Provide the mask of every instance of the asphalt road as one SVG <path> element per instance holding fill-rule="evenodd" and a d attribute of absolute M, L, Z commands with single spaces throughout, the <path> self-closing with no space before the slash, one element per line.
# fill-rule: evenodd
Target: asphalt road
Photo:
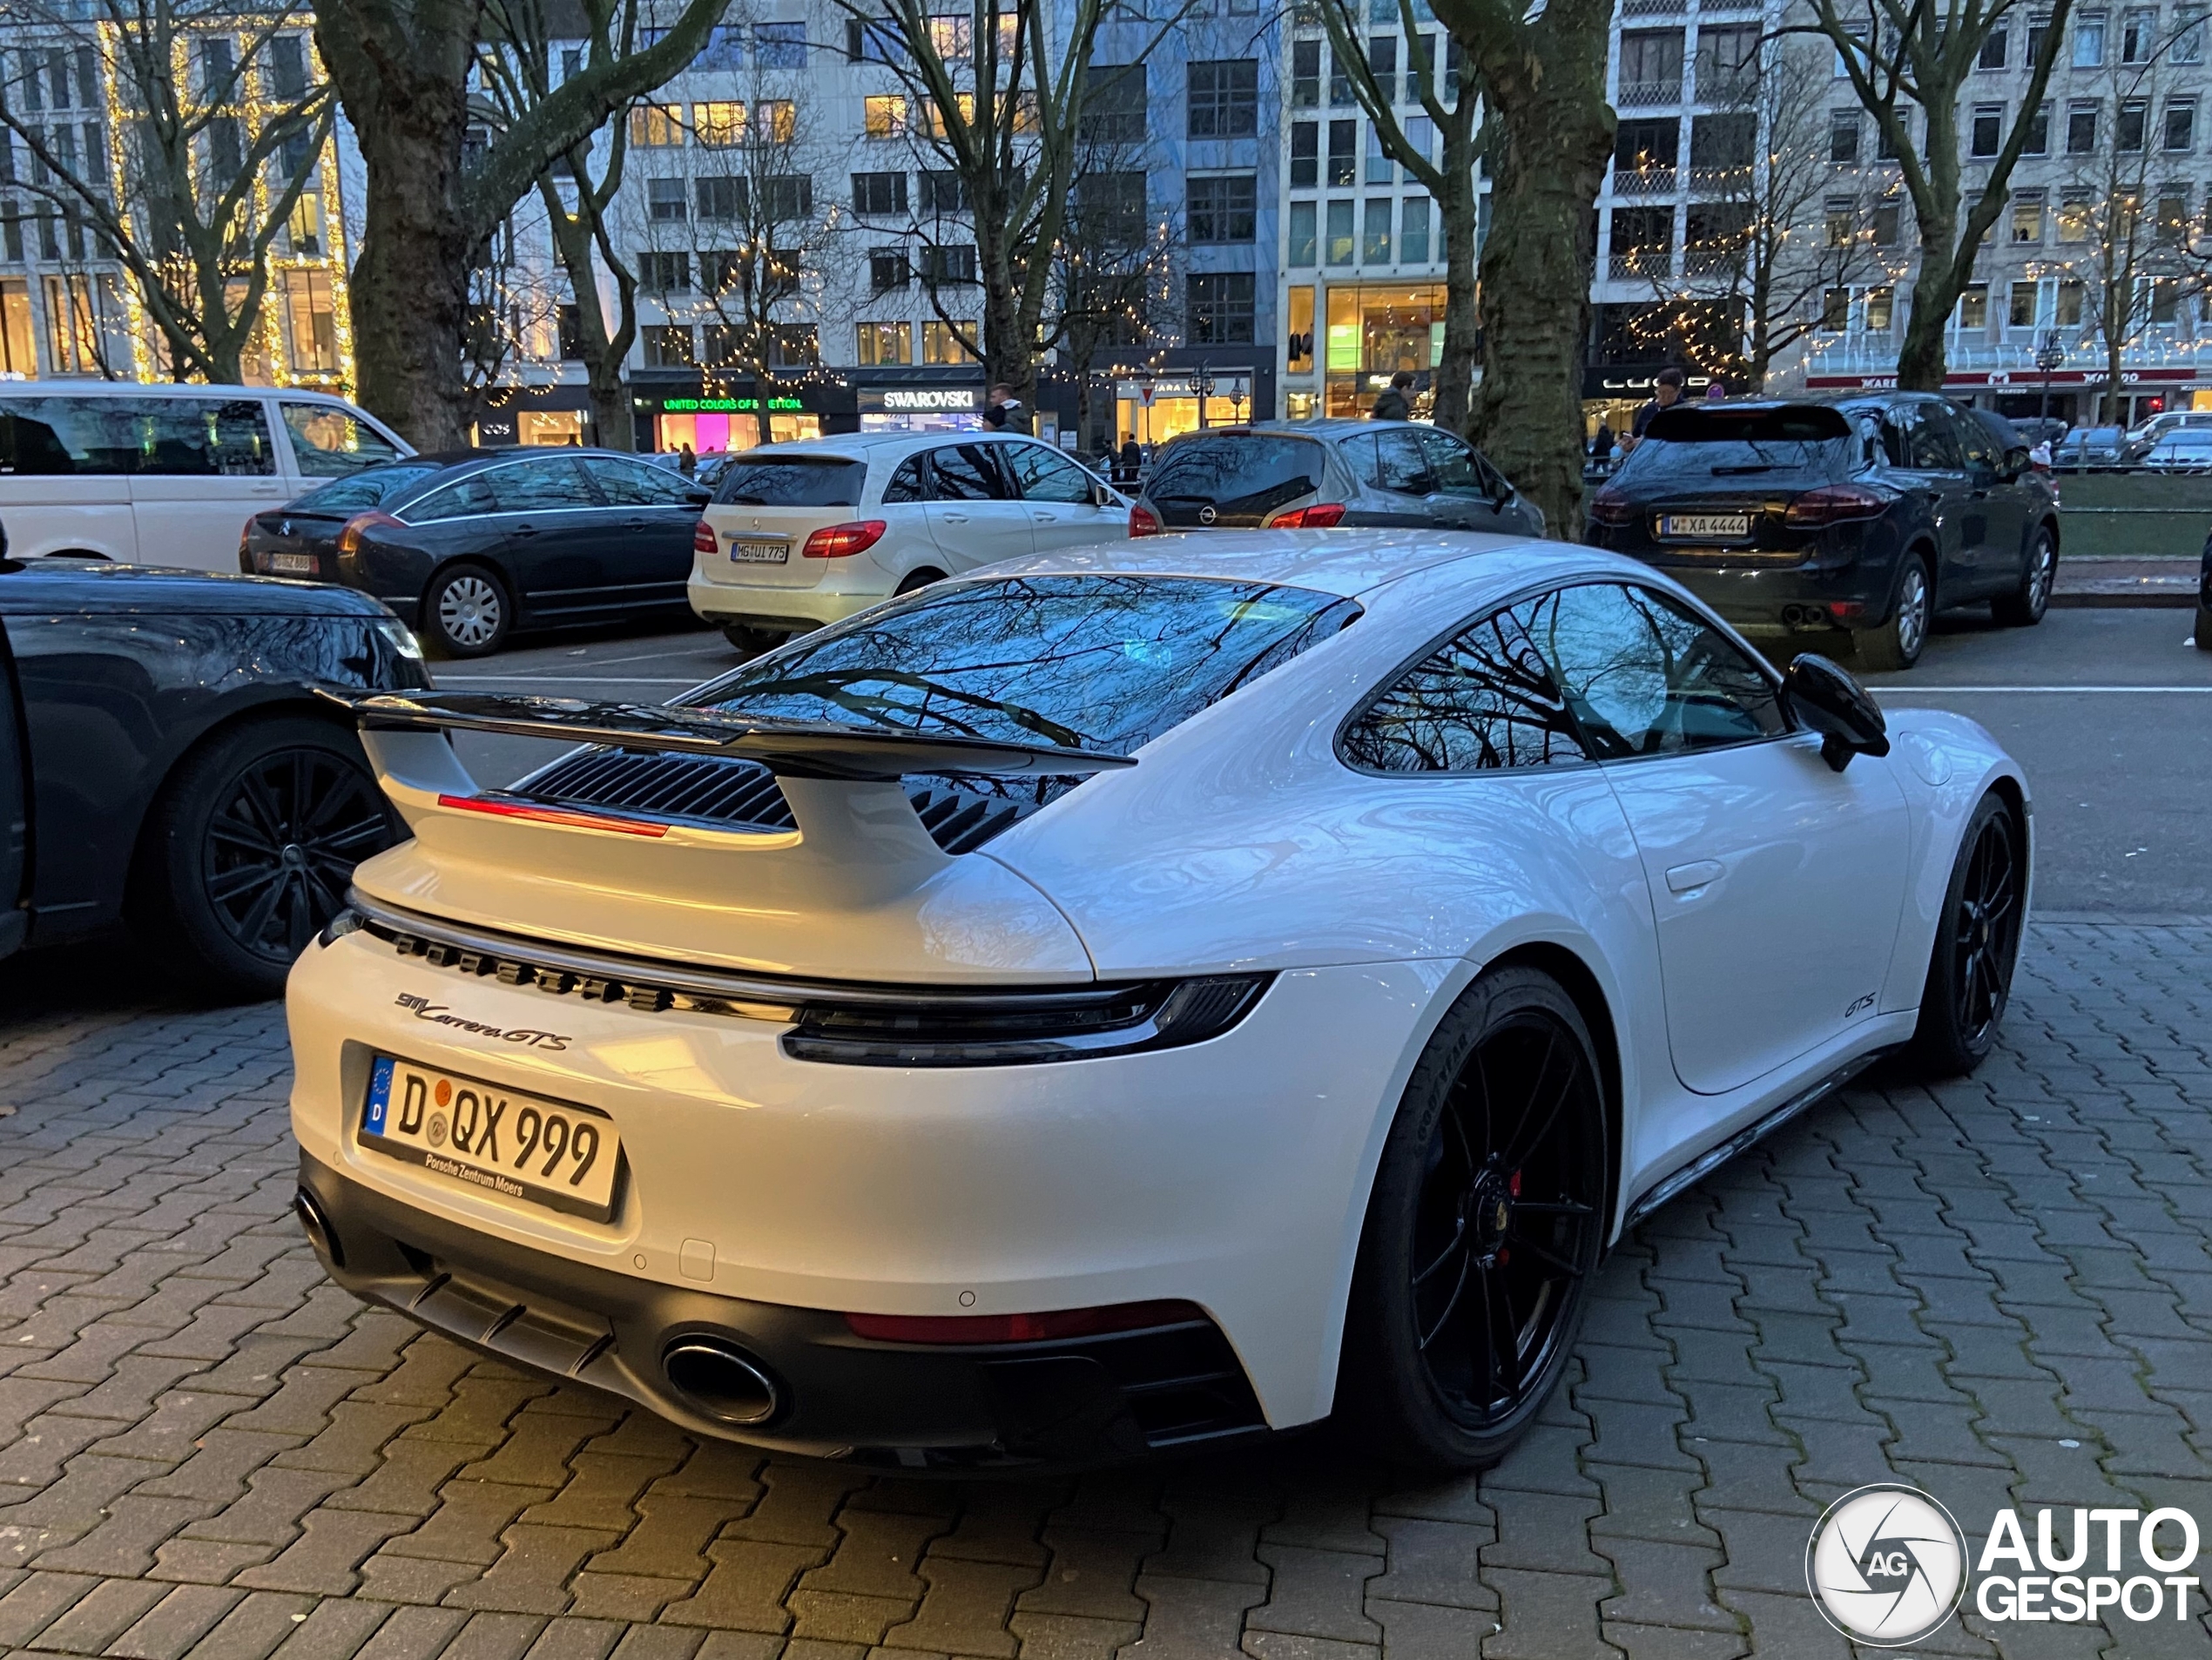
<path fill-rule="evenodd" d="M 2037 907 L 2045 914 L 2156 921 L 2212 916 L 2212 773 L 2203 727 L 2212 718 L 2212 657 L 2190 644 L 2191 613 L 2164 609 L 2055 610 L 2036 629 L 2001 630 L 1973 612 L 1942 619 L 1920 665 L 1908 674 L 1867 677 L 1888 706 L 1922 704 L 1957 710 L 1981 722 L 2022 760 L 2034 793 L 2039 841 Z M 715 631 L 693 630 L 561 639 L 483 660 L 433 665 L 441 686 L 645 701 L 662 701 L 735 665 L 738 657 Z M 561 744 L 463 735 L 461 756 L 483 784 L 505 784 L 562 752 Z"/>

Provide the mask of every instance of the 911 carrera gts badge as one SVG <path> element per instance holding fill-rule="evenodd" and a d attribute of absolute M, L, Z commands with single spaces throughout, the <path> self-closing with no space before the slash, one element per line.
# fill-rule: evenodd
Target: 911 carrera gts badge
<path fill-rule="evenodd" d="M 1876 993 L 1868 993 L 1854 1000 L 1846 1009 L 1844 1017 L 1847 1020 L 1872 1007 L 1876 1000 Z"/>
<path fill-rule="evenodd" d="M 532 1029 L 504 1029 L 475 1022 L 452 1013 L 447 1006 L 433 1003 L 428 999 L 414 994 L 401 993 L 395 999 L 397 1006 L 409 1009 L 415 1018 L 516 1044 L 558 1051 L 566 1049 L 571 1041 L 569 1036 Z"/>

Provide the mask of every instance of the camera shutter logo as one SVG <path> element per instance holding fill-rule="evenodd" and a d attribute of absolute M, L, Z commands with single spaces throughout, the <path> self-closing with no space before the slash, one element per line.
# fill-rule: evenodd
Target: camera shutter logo
<path fill-rule="evenodd" d="M 1808 1587 L 1824 1617 L 1845 1636 L 1873 1647 L 1896 1647 L 1919 1642 L 1949 1621 L 1966 1589 L 1966 1546 L 1957 1523 L 1939 1502 L 1916 1488 L 1885 1483 L 1854 1490 L 1832 1504 L 1817 1522 L 1806 1549 Z"/>

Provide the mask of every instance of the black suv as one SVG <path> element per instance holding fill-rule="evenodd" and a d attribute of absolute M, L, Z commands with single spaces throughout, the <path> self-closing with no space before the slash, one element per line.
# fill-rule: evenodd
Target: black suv
<path fill-rule="evenodd" d="M 1615 474 L 1591 499 L 1589 540 L 1664 569 L 1739 626 L 1798 631 L 1849 630 L 1862 667 L 1877 671 L 1908 668 L 1919 658 L 1937 609 L 1986 600 L 2001 623 L 2027 625 L 2040 621 L 2049 599 L 2059 547 L 2056 501 L 2009 422 L 1933 395 L 1896 393 L 1832 403 L 1764 400 L 1675 406 L 1658 415 Z"/>

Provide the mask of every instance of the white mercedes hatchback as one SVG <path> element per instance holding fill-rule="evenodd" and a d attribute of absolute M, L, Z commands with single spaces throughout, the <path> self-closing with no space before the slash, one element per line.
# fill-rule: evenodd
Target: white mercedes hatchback
<path fill-rule="evenodd" d="M 698 528 L 688 597 L 696 614 L 720 626 L 739 649 L 753 653 L 934 581 L 1007 559 L 1128 537 L 1130 502 L 1062 451 L 1017 434 L 853 434 L 765 447 L 732 457 Z"/>
<path fill-rule="evenodd" d="M 516 1364 L 625 1394 L 697 1433 L 897 1468 L 1075 1463 L 1281 1431 L 1339 1410 L 1390 1454 L 1444 1468 L 1491 1461 L 1530 1423 L 1562 1372 L 1600 1256 L 1623 1228 L 1884 1055 L 1945 1075 L 1978 1065 L 2003 1017 L 2027 903 L 2031 817 L 2021 772 L 1973 722 L 1936 710 L 1885 714 L 1841 668 L 1808 655 L 1782 675 L 1664 576 L 1598 550 L 1493 536 L 1369 530 L 1184 535 L 1028 559 L 944 581 L 788 644 L 663 707 L 434 692 L 353 698 L 368 750 L 415 839 L 359 867 L 351 907 L 300 960 L 289 982 L 300 1219 L 338 1284 Z M 446 740 L 452 729 L 572 736 L 586 745 L 506 790 L 480 788 Z"/>

